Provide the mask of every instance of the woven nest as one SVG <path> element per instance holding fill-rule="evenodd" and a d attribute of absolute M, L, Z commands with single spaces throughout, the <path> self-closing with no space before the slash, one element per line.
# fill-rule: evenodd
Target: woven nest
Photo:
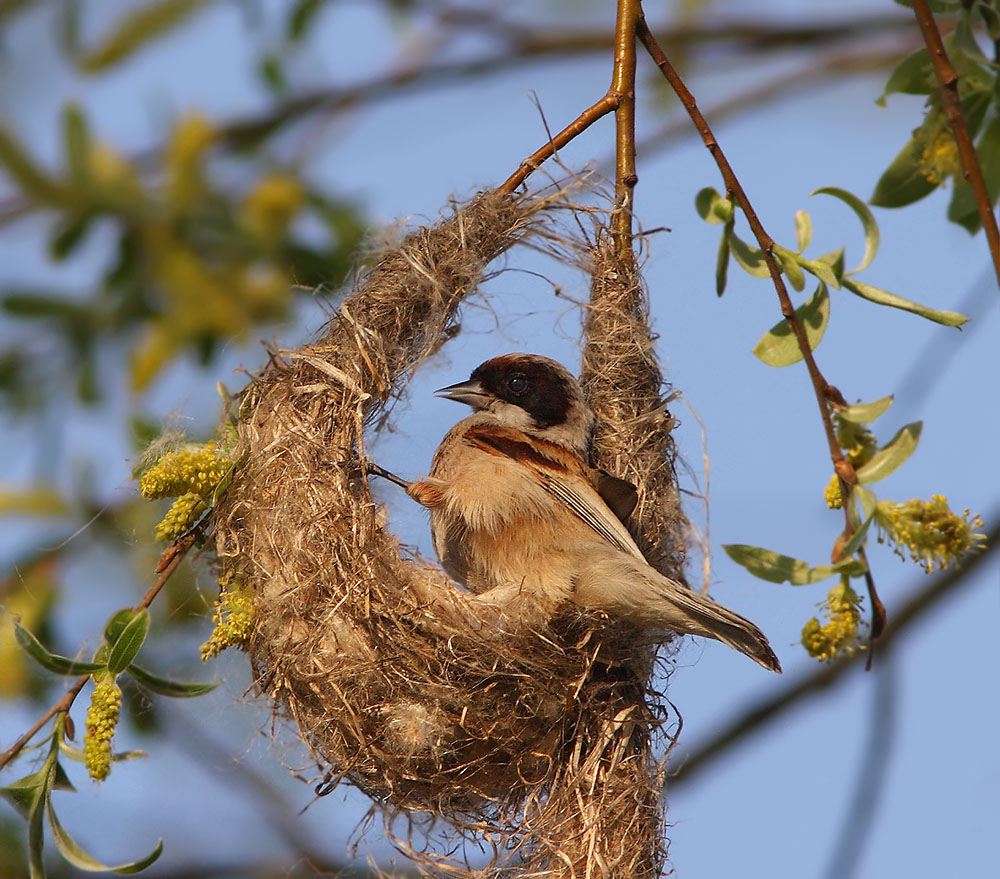
<path fill-rule="evenodd" d="M 557 619 L 499 620 L 495 607 L 455 587 L 438 568 L 402 552 L 358 467 L 366 431 L 414 370 L 456 330 L 461 301 L 474 292 L 491 262 L 520 240 L 550 240 L 553 211 L 559 200 L 486 193 L 384 252 L 313 345 L 277 354 L 244 393 L 240 402 L 238 465 L 214 519 L 221 574 L 254 587 L 256 622 L 248 645 L 257 687 L 290 720 L 330 778 L 350 780 L 384 807 L 388 816 L 429 814 L 493 847 L 490 875 L 506 868 L 524 876 L 658 876 L 664 860 L 659 794 L 663 777 L 650 740 L 663 720 L 662 697 L 649 688 L 656 647 L 625 626 L 569 608 Z M 674 579 L 683 576 L 683 528 L 673 470 L 673 447 L 638 274 L 631 260 L 619 261 L 607 239 L 598 233 L 587 254 L 594 280 L 588 312 L 582 381 L 598 419 L 593 462 L 636 483 L 640 494 L 633 531 L 652 564 Z M 432 872 L 444 863 L 426 851 L 414 853 Z"/>

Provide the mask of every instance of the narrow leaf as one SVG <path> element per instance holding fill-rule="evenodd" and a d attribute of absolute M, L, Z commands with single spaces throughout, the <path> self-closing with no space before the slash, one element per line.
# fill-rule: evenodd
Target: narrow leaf
<path fill-rule="evenodd" d="M 892 93 L 918 94 L 929 94 L 936 87 L 935 78 L 928 51 L 925 47 L 908 56 L 894 69 L 886 83 L 883 93 L 876 103 L 884 107 L 886 103 L 885 98 Z"/>
<path fill-rule="evenodd" d="M 712 211 L 713 205 L 722 198 L 718 191 L 712 187 L 705 187 L 696 194 L 695 201 L 696 210 L 700 217 L 708 223 L 715 224 L 722 222 Z"/>
<path fill-rule="evenodd" d="M 915 422 L 902 427 L 889 443 L 875 454 L 871 460 L 857 471 L 858 481 L 864 484 L 869 484 L 885 478 L 893 472 L 912 455 L 916 448 L 919 440 L 922 428 L 922 422 Z"/>
<path fill-rule="evenodd" d="M 717 297 L 721 297 L 724 294 L 727 283 L 729 262 L 730 260 L 730 249 L 728 232 L 732 229 L 733 224 L 731 221 L 726 227 L 721 237 L 717 255 L 715 280 Z"/>
<path fill-rule="evenodd" d="M 827 194 L 839 199 L 849 206 L 861 220 L 865 235 L 865 252 L 859 265 L 847 274 L 856 274 L 869 266 L 877 253 L 880 238 L 878 225 L 871 211 L 865 202 L 853 194 L 846 190 L 835 187 L 824 187 L 814 191 L 811 195 L 822 194 Z"/>
<path fill-rule="evenodd" d="M 46 783 L 48 774 L 46 768 L 17 780 L 9 786 L 0 788 L 0 797 L 9 803 L 24 819 L 28 818 L 33 804 Z"/>
<path fill-rule="evenodd" d="M 126 625 L 111 649 L 108 659 L 108 668 L 111 673 L 116 675 L 126 669 L 136 656 L 145 640 L 149 627 L 150 622 L 148 610 L 143 609 L 132 618 Z"/>
<path fill-rule="evenodd" d="M 845 557 L 853 555 L 862 545 L 867 537 L 867 533 L 873 520 L 875 510 L 873 505 L 871 511 L 867 513 L 864 519 L 856 528 L 850 539 L 845 543 L 841 550 Z M 864 510 L 864 503 L 863 498 L 859 496 L 859 500 Z M 857 494 L 858 490 L 858 486 L 854 486 L 853 493 Z"/>
<path fill-rule="evenodd" d="M 795 227 L 798 252 L 801 253 L 808 247 L 811 242 L 813 232 L 811 218 L 807 212 L 802 210 L 797 210 L 795 214 Z"/>
<path fill-rule="evenodd" d="M 783 319 L 776 324 L 760 340 L 754 348 L 753 353 L 763 362 L 771 366 L 780 367 L 791 365 L 802 359 L 802 351 L 788 321 Z M 821 282 L 813 296 L 797 309 L 795 313 L 805 332 L 811 350 L 815 349 L 821 341 L 828 323 L 830 312 L 830 301 L 826 285 Z"/>
<path fill-rule="evenodd" d="M 44 819 L 45 805 L 47 798 L 47 788 L 51 780 L 51 769 L 47 762 L 45 767 L 40 774 L 44 776 L 42 783 L 36 790 L 28 809 L 27 821 L 28 829 L 29 879 L 45 879 L 44 860 Z"/>
<path fill-rule="evenodd" d="M 960 327 L 968 321 L 967 317 L 956 312 L 936 310 L 864 283 L 849 279 L 845 279 L 844 286 L 854 294 L 877 304 L 893 307 L 916 314 L 934 322 L 947 326 Z"/>
<path fill-rule="evenodd" d="M 844 420 L 853 423 L 867 424 L 874 421 L 888 410 L 894 401 L 894 396 L 890 395 L 870 403 L 860 403 L 844 407 L 835 407 L 836 414 Z"/>
<path fill-rule="evenodd" d="M 871 205 L 882 207 L 903 207 L 924 198 L 936 189 L 937 185 L 926 178 L 921 172 L 919 162 L 921 149 L 915 139 L 911 138 L 905 145 L 880 178 L 869 201 Z"/>
<path fill-rule="evenodd" d="M 62 118 L 65 158 L 70 178 L 75 183 L 83 185 L 89 181 L 92 144 L 87 124 L 79 105 L 70 102 L 64 108 Z"/>
<path fill-rule="evenodd" d="M 136 616 L 132 607 L 127 607 L 121 609 L 113 614 L 106 623 L 104 631 L 105 640 L 111 645 L 115 644 L 127 624 Z"/>
<path fill-rule="evenodd" d="M 132 874 L 140 872 L 156 861 L 162 852 L 162 839 L 160 839 L 152 851 L 142 858 L 133 862 L 115 866 L 105 865 L 86 852 L 66 831 L 58 820 L 50 801 L 47 802 L 48 821 L 54 842 L 63 858 L 77 868 L 89 872 L 111 872 L 119 874 Z"/>
<path fill-rule="evenodd" d="M 986 186 L 990 199 L 990 203 L 995 205 L 1000 191 L 1000 118 L 994 118 L 987 127 L 976 144 L 976 151 L 979 157 Z M 982 225 L 977 203 L 971 186 L 960 178 L 956 178 L 952 195 L 947 214 L 949 220 L 962 226 L 972 234 L 978 232 Z"/>
<path fill-rule="evenodd" d="M 793 585 L 804 585 L 824 579 L 836 572 L 832 566 L 824 565 L 811 568 L 807 562 L 758 547 L 738 544 L 723 545 L 728 556 L 758 578 L 775 583 L 789 582 Z"/>
<path fill-rule="evenodd" d="M 68 201 L 66 191 L 62 186 L 48 176 L 11 132 L 0 125 L 0 164 L 24 193 L 48 204 L 63 205 Z"/>
<path fill-rule="evenodd" d="M 195 697 L 206 694 L 216 688 L 222 682 L 200 683 L 182 683 L 162 678 L 147 671 L 131 663 L 127 668 L 128 673 L 144 688 L 160 695 L 177 698 Z"/>
<path fill-rule="evenodd" d="M 738 264 L 749 274 L 754 277 L 763 278 L 769 277 L 769 271 L 760 250 L 749 245 L 740 239 L 731 228 L 727 234 L 732 253 Z"/>
<path fill-rule="evenodd" d="M 79 57 L 78 66 L 85 72 L 93 73 L 111 66 L 127 58 L 157 38 L 175 28 L 206 4 L 206 0 L 159 0 L 159 2 L 147 3 L 124 15 L 100 45 Z"/>
<path fill-rule="evenodd" d="M 76 675 L 89 674 L 104 668 L 101 663 L 78 661 L 48 651 L 32 633 L 15 621 L 14 626 L 15 638 L 20 647 L 37 663 L 42 667 L 51 672 L 62 675 Z"/>
<path fill-rule="evenodd" d="M 835 288 L 840 288 L 841 284 L 834 270 L 828 263 L 821 260 L 807 260 L 800 257 L 799 262 L 800 266 L 818 278 L 822 283 Z"/>
<path fill-rule="evenodd" d="M 805 284 L 805 280 L 803 272 L 798 262 L 797 255 L 776 244 L 773 251 L 780 264 L 783 271 L 792 287 L 797 291 L 803 291 Z"/>

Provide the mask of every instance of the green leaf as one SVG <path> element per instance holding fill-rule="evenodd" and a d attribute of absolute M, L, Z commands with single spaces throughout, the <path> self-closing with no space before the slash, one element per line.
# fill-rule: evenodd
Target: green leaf
<path fill-rule="evenodd" d="M 783 319 L 764 335 L 753 349 L 753 353 L 763 362 L 771 366 L 780 367 L 791 365 L 802 359 L 802 353 L 788 321 Z M 795 313 L 804 329 L 811 351 L 815 349 L 821 341 L 829 320 L 830 310 L 830 302 L 826 285 L 821 282 L 816 291 Z"/>
<path fill-rule="evenodd" d="M 70 511 L 67 502 L 53 486 L 40 485 L 33 487 L 18 489 L 8 489 L 0 486 L 0 515 L 10 515 L 48 517 L 65 515 Z"/>
<path fill-rule="evenodd" d="M 8 130 L 0 125 L 0 164 L 25 194 L 45 203 L 60 206 L 66 205 L 70 200 L 64 187 L 47 175 L 23 146 Z"/>
<path fill-rule="evenodd" d="M 733 230 L 729 229 L 727 236 L 731 249 L 732 254 L 738 264 L 751 276 L 759 278 L 768 278 L 770 274 L 762 253 L 758 248 L 754 248 L 743 241 Z"/>
<path fill-rule="evenodd" d="M 807 260 L 801 257 L 798 260 L 801 267 L 808 271 L 816 277 L 823 283 L 836 288 L 840 288 L 841 281 L 833 267 L 821 258 L 816 260 Z"/>
<path fill-rule="evenodd" d="M 705 187 L 696 194 L 695 204 L 697 212 L 702 219 L 711 224 L 719 224 L 728 223 L 733 217 L 733 207 L 732 202 L 724 198 L 712 187 Z"/>
<path fill-rule="evenodd" d="M 824 187 L 814 191 L 811 195 L 822 194 L 827 194 L 839 199 L 849 206 L 861 220 L 865 235 L 865 251 L 861 263 L 854 269 L 846 274 L 856 274 L 869 266 L 873 260 L 877 252 L 879 244 L 879 231 L 877 223 L 871 211 L 865 203 L 858 197 L 846 190 L 835 187 Z"/>
<path fill-rule="evenodd" d="M 804 289 L 805 281 L 803 272 L 799 264 L 797 255 L 778 245 L 775 245 L 773 251 L 780 264 L 783 271 L 792 287 L 797 291 L 801 291 Z"/>
<path fill-rule="evenodd" d="M 863 544 L 867 537 L 867 533 L 874 518 L 875 510 L 874 502 L 869 504 L 865 492 L 874 500 L 874 494 L 862 487 L 855 485 L 852 491 L 865 514 L 864 519 L 855 525 L 855 530 L 851 537 L 844 545 L 841 550 L 845 556 L 852 556 Z M 864 569 L 860 572 L 864 574 Z"/>
<path fill-rule="evenodd" d="M 723 296 L 727 284 L 730 255 L 729 233 L 732 231 L 735 221 L 731 220 L 724 228 L 723 233 L 720 239 L 717 255 L 715 281 L 716 279 L 716 292 L 718 297 Z"/>
<path fill-rule="evenodd" d="M 133 862 L 115 866 L 108 866 L 92 857 L 68 834 L 59 821 L 51 804 L 50 798 L 46 798 L 47 811 L 50 829 L 57 848 L 64 859 L 77 868 L 89 872 L 111 872 L 119 874 L 132 874 L 140 872 L 156 861 L 162 852 L 162 839 L 160 839 L 152 851 L 144 857 Z"/>
<path fill-rule="evenodd" d="M 789 582 L 793 585 L 805 585 L 823 580 L 837 572 L 837 566 L 823 565 L 812 568 L 807 562 L 758 547 L 738 544 L 722 545 L 731 559 L 745 568 L 756 577 L 775 583 Z"/>
<path fill-rule="evenodd" d="M 813 232 L 811 218 L 809 214 L 802 210 L 797 210 L 795 214 L 795 226 L 798 251 L 800 254 L 808 247 L 811 242 Z"/>
<path fill-rule="evenodd" d="M 882 207 L 902 207 L 913 203 L 925 197 L 936 189 L 937 185 L 926 178 L 921 171 L 919 163 L 921 148 L 915 138 L 911 138 L 905 145 L 880 178 L 869 201 L 871 205 Z"/>
<path fill-rule="evenodd" d="M 65 157 L 70 179 L 76 184 L 85 185 L 89 182 L 92 145 L 87 123 L 79 106 L 74 103 L 67 103 L 63 110 L 62 121 Z"/>
<path fill-rule="evenodd" d="M 206 0 L 159 0 L 159 2 L 148 2 L 126 14 L 119 19 L 112 31 L 98 46 L 82 54 L 78 61 L 79 68 L 85 72 L 94 73 L 117 64 L 143 48 L 149 43 L 179 26 L 188 18 L 206 5 Z"/>
<path fill-rule="evenodd" d="M 108 668 L 111 673 L 116 675 L 125 670 L 138 653 L 147 636 L 150 622 L 148 610 L 143 609 L 132 618 L 124 627 L 111 649 L 108 660 Z"/>
<path fill-rule="evenodd" d="M 862 467 L 857 470 L 857 476 L 860 483 L 869 484 L 885 478 L 893 472 L 912 455 L 917 446 L 922 428 L 922 422 L 915 422 L 902 427 L 889 443 L 881 449 Z"/>
<path fill-rule="evenodd" d="M 43 767 L 43 769 L 22 778 L 5 787 L 0 788 L 0 797 L 9 803 L 23 818 L 27 820 L 37 797 L 42 796 L 44 787 L 48 782 L 49 770 Z"/>
<path fill-rule="evenodd" d="M 898 93 L 927 95 L 936 89 L 936 80 L 928 51 L 925 47 L 907 56 L 892 72 L 885 86 L 883 93 L 876 103 L 885 107 L 887 95 Z"/>
<path fill-rule="evenodd" d="M 41 773 L 44 777 L 43 783 L 38 787 L 29 807 L 27 816 L 28 828 L 29 879 L 45 879 L 44 860 L 44 830 L 43 826 L 45 807 L 47 801 L 48 787 L 51 782 L 51 768 L 47 762 Z"/>
<path fill-rule="evenodd" d="M 114 613 L 108 620 L 105 626 L 104 633 L 104 637 L 109 645 L 114 645 L 127 624 L 136 616 L 132 607 L 125 607 Z"/>
<path fill-rule="evenodd" d="M 854 294 L 877 304 L 893 307 L 916 314 L 934 322 L 947 326 L 960 327 L 967 322 L 968 318 L 956 312 L 936 310 L 908 300 L 884 290 L 850 279 L 845 279 L 844 286 Z"/>
<path fill-rule="evenodd" d="M 162 678 L 131 663 L 126 669 L 136 682 L 144 688 L 160 695 L 177 698 L 184 698 L 201 696 L 215 689 L 222 681 L 207 683 L 181 683 Z"/>
<path fill-rule="evenodd" d="M 844 420 L 852 423 L 867 424 L 874 421 L 888 410 L 894 401 L 894 396 L 890 395 L 870 403 L 860 403 L 848 406 L 835 407 L 836 414 Z"/>
<path fill-rule="evenodd" d="M 50 255 L 54 261 L 59 262 L 67 258 L 82 243 L 91 227 L 95 216 L 92 212 L 82 213 L 71 212 L 67 215 L 60 218 L 54 226 L 48 247 Z"/>
<path fill-rule="evenodd" d="M 103 669 L 104 665 L 100 663 L 77 661 L 48 651 L 35 636 L 18 622 L 14 622 L 14 629 L 15 638 L 20 647 L 40 666 L 51 672 L 62 675 L 75 675 L 90 674 Z"/>
<path fill-rule="evenodd" d="M 317 13 L 323 6 L 325 0 L 298 0 L 289 18 L 287 34 L 289 40 L 293 42 L 298 41 L 302 38 Z"/>
<path fill-rule="evenodd" d="M 1000 118 L 995 118 L 987 126 L 976 145 L 976 151 L 979 158 L 991 205 L 995 205 L 1000 191 Z M 956 178 L 952 197 L 947 214 L 949 220 L 962 226 L 972 234 L 978 232 L 982 225 L 977 203 L 971 186 L 960 178 Z"/>

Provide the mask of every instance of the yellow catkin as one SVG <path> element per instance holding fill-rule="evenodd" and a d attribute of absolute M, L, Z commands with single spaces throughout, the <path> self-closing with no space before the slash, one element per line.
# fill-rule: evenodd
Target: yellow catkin
<path fill-rule="evenodd" d="M 272 241 L 281 237 L 285 232 L 288 225 L 303 204 L 305 192 L 301 183 L 292 176 L 285 174 L 275 174 L 262 178 L 245 198 L 242 208 L 242 219 L 248 229 L 263 240 Z"/>
<path fill-rule="evenodd" d="M 824 498 L 829 509 L 838 509 L 842 508 L 843 503 L 840 486 L 840 479 L 835 473 L 831 478 L 824 491 Z"/>
<path fill-rule="evenodd" d="M 245 644 L 251 632 L 253 617 L 253 597 L 251 589 L 235 584 L 224 584 L 215 605 L 213 620 L 215 627 L 210 637 L 200 648 L 202 661 L 206 661 L 232 646 L 241 646 Z"/>
<path fill-rule="evenodd" d="M 850 655 L 865 648 L 860 642 L 861 617 L 860 608 L 861 599 L 850 586 L 848 580 L 843 580 L 829 591 L 827 598 L 821 605 L 828 622 L 822 625 L 816 617 L 811 618 L 802 629 L 801 641 L 808 654 L 822 661 L 832 660 L 844 655 Z"/>
<path fill-rule="evenodd" d="M 876 511 L 876 521 L 882 534 L 880 541 L 887 540 L 894 545 L 901 558 L 907 549 L 912 560 L 923 567 L 927 573 L 947 567 L 968 553 L 982 548 L 985 537 L 976 530 L 984 527 L 981 518 L 967 509 L 960 515 L 951 510 L 945 496 L 935 494 L 928 502 L 916 498 L 900 504 L 889 501 L 879 502 Z"/>
<path fill-rule="evenodd" d="M 122 698 L 121 691 L 115 683 L 107 681 L 96 684 L 87 714 L 84 741 L 85 766 L 93 780 L 103 781 L 109 773 L 112 759 L 111 741 L 119 718 Z"/>
<path fill-rule="evenodd" d="M 202 445 L 189 445 L 164 455 L 142 475 L 139 481 L 139 489 L 143 497 L 150 500 L 166 497 L 177 497 L 192 493 L 204 498 L 212 492 L 231 466 L 231 460 L 218 453 L 216 442 L 212 441 Z"/>
<path fill-rule="evenodd" d="M 206 501 L 197 493 L 187 493 L 176 499 L 162 521 L 156 526 L 155 535 L 157 539 L 171 541 L 175 540 L 183 535 L 196 522 L 199 515 L 207 509 Z"/>

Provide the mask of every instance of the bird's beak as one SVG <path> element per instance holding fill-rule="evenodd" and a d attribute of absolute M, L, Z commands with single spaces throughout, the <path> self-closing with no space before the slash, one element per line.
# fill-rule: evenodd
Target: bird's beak
<path fill-rule="evenodd" d="M 468 381 L 439 389 L 434 392 L 436 396 L 464 403 L 477 410 L 485 406 L 490 396 L 479 381 Z"/>

